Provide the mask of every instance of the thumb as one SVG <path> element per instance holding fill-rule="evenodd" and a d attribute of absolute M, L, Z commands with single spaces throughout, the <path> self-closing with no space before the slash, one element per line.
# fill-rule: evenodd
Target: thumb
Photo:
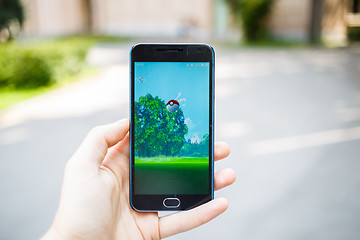
<path fill-rule="evenodd" d="M 119 142 L 124 139 L 129 130 L 129 119 L 123 119 L 114 123 L 106 125 L 98 126 L 92 129 L 89 133 L 76 152 L 70 161 L 76 162 L 81 164 L 92 165 L 98 168 L 101 164 L 105 157 L 109 148 L 115 145 Z"/>

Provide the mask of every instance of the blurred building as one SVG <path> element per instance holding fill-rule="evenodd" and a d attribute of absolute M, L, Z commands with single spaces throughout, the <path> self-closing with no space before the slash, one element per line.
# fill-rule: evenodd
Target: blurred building
<path fill-rule="evenodd" d="M 213 23 L 213 0 L 181 0 L 183 1 L 174 0 L 106 0 L 23 0 L 26 9 L 27 17 L 24 28 L 24 35 L 36 35 L 47 36 L 90 32 L 94 33 L 146 37 L 176 37 L 190 35 L 194 35 L 201 38 L 209 38 L 212 31 Z"/>
<path fill-rule="evenodd" d="M 330 45 L 344 45 L 347 41 L 347 28 L 355 24 L 360 26 L 359 0 L 305 0 L 301 1 L 291 0 L 276 0 L 275 4 L 269 24 L 272 36 L 276 38 L 291 40 L 310 41 L 316 41 L 321 40 Z M 349 21 L 349 16 L 354 20 L 351 24 Z"/>
<path fill-rule="evenodd" d="M 25 8 L 25 18 L 26 18 L 23 31 L 25 35 L 36 36 L 53 36 L 70 34 L 81 33 L 85 31 L 88 24 L 88 13 L 85 5 L 87 1 L 77 0 L 22 0 Z"/>
<path fill-rule="evenodd" d="M 238 37 L 238 33 L 225 0 L 151 0 L 71 0 L 23 0 L 26 10 L 27 18 L 24 29 L 24 35 L 49 36 L 71 34 L 86 33 L 109 34 L 142 37 L 187 37 L 193 39 L 206 39 L 215 38 L 224 40 Z M 269 21 L 270 32 L 273 37 L 280 39 L 302 41 L 321 39 L 330 43 L 341 44 L 346 42 L 346 33 L 348 25 L 360 24 L 359 5 L 359 0 L 276 0 Z"/>

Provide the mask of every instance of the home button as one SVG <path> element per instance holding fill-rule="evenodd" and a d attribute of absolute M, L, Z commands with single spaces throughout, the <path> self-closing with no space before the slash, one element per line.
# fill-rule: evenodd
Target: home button
<path fill-rule="evenodd" d="M 177 198 L 165 198 L 163 201 L 163 205 L 167 208 L 176 208 L 180 206 L 180 200 Z"/>

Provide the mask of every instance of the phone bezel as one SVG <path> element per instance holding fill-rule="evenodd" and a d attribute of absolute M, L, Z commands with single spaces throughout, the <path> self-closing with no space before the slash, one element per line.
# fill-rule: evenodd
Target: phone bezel
<path fill-rule="evenodd" d="M 204 44 L 138 44 L 132 47 L 130 54 L 130 177 L 130 204 L 132 208 L 138 211 L 172 211 L 187 210 L 193 208 L 214 199 L 214 123 L 214 86 L 215 53 L 211 46 Z M 135 62 L 209 62 L 209 145 L 209 189 L 208 194 L 156 194 L 152 195 L 148 194 L 134 194 L 134 172 L 135 168 L 134 159 L 134 109 L 135 105 L 134 92 L 134 72 Z M 165 198 L 179 198 L 182 204 L 177 208 L 166 208 L 162 203 Z"/>

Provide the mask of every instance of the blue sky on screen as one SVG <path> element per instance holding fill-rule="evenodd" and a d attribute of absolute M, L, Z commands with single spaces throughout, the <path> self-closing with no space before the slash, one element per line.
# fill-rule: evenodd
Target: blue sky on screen
<path fill-rule="evenodd" d="M 157 96 L 164 100 L 165 104 L 169 101 L 174 99 L 178 101 L 183 112 L 189 131 L 184 139 L 191 139 L 192 142 L 196 141 L 198 142 L 202 140 L 203 135 L 208 133 L 209 117 L 209 63 L 201 62 L 135 62 L 135 101 L 149 93 L 154 97 Z"/>

